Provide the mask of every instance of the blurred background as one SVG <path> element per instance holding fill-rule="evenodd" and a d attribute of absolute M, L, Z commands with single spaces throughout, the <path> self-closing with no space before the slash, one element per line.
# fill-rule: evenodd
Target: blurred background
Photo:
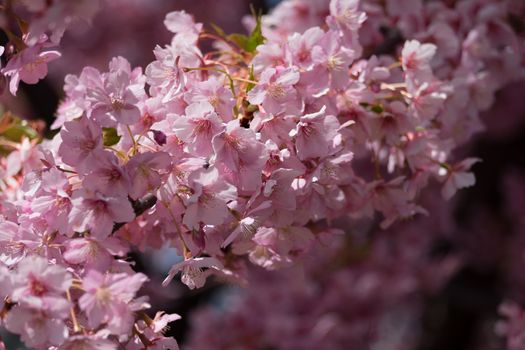
<path fill-rule="evenodd" d="M 295 269 L 274 273 L 255 270 L 251 288 L 227 285 L 212 280 L 202 289 L 190 291 L 183 285 L 173 283 L 166 288 L 158 288 L 168 269 L 178 258 L 172 250 L 136 252 L 137 269 L 153 277 L 143 292 L 151 296 L 152 309 L 181 314 L 183 319 L 172 324 L 167 333 L 176 337 L 183 348 L 199 349 L 355 349 L 476 350 L 505 349 L 504 338 L 497 336 L 498 306 L 508 299 L 525 306 L 525 155 L 525 82 L 518 82 L 498 92 L 495 105 L 482 116 L 487 129 L 459 152 L 480 158 L 484 161 L 473 168 L 478 182 L 475 187 L 462 191 L 451 201 L 446 203 L 438 197 L 439 187 L 429 191 L 426 204 L 433 216 L 398 224 L 385 231 L 364 225 L 361 232 L 347 232 L 348 237 L 332 243 L 327 259 L 312 257 L 304 262 L 306 272 Z M 182 9 L 194 15 L 197 22 L 214 23 L 228 32 L 246 32 L 240 20 L 250 12 L 250 4 L 266 13 L 280 1 L 274 0 L 112 0 L 94 19 L 92 24 L 68 29 L 61 45 L 62 58 L 50 64 L 48 77 L 35 86 L 22 84 L 16 100 L 6 92 L 0 98 L 0 103 L 24 118 L 43 120 L 49 127 L 61 96 L 65 74 L 78 74 L 85 65 L 104 70 L 112 56 L 124 56 L 135 66 L 145 67 L 153 58 L 153 46 L 168 44 L 172 35 L 163 26 L 165 13 Z M 311 343 L 301 345 L 297 343 L 302 336 Z M 314 345 L 313 338 L 322 340 L 324 345 Z M 295 344 L 284 345 L 286 336 Z M 349 339 L 356 340 L 353 344 L 342 344 Z M 337 281 L 330 277 L 331 273 L 339 275 Z"/>

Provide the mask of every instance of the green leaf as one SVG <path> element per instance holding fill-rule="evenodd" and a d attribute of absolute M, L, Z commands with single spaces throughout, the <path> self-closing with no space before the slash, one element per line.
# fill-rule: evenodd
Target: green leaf
<path fill-rule="evenodd" d="M 33 129 L 28 126 L 21 124 L 14 124 L 2 132 L 1 136 L 13 142 L 19 143 L 24 136 L 33 139 L 38 137 L 38 133 Z"/>
<path fill-rule="evenodd" d="M 256 51 L 257 46 L 258 46 L 264 43 L 266 39 L 265 38 L 262 33 L 262 18 L 261 14 L 255 14 L 255 12 L 252 7 L 252 12 L 256 20 L 256 25 L 248 39 L 246 50 L 247 51 L 252 53 Z"/>
<path fill-rule="evenodd" d="M 103 144 L 108 147 L 112 146 L 116 144 L 120 141 L 121 137 L 117 134 L 117 130 L 114 128 L 102 128 L 103 130 Z"/>
<path fill-rule="evenodd" d="M 233 33 L 235 34 L 229 34 L 227 38 L 231 41 L 238 45 L 242 50 L 247 51 L 247 46 L 248 40 L 249 38 L 245 35 L 237 33 Z"/>
<path fill-rule="evenodd" d="M 250 68 L 249 80 L 254 81 L 255 81 L 254 69 L 253 64 Z M 255 84 L 251 83 L 250 82 L 247 86 L 246 92 L 248 92 L 254 88 L 255 86 Z"/>
<path fill-rule="evenodd" d="M 371 111 L 375 112 L 373 113 L 381 114 L 384 110 L 384 108 L 380 105 L 375 105 L 371 107 Z"/>
<path fill-rule="evenodd" d="M 252 10 L 253 14 L 256 20 L 256 25 L 249 37 L 245 35 L 236 33 L 232 34 L 227 37 L 228 39 L 236 44 L 243 50 L 250 53 L 254 53 L 257 47 L 265 42 L 266 38 L 262 35 L 262 26 L 261 22 L 262 16 L 259 14 L 255 14 L 255 11 Z"/>

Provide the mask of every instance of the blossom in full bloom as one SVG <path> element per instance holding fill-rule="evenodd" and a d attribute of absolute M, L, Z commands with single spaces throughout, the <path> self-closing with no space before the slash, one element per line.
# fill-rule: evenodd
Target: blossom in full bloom
<path fill-rule="evenodd" d="M 109 273 L 104 274 L 95 270 L 89 270 L 83 281 L 83 286 L 85 293 L 79 298 L 79 306 L 87 315 L 90 326 L 95 328 L 102 324 L 107 324 L 108 329 L 115 334 L 126 334 L 131 329 L 133 322 L 133 312 L 143 308 L 143 303 L 132 301 L 136 293 L 147 279 L 145 275 L 139 273 L 132 275 L 125 273 L 119 273 L 115 274 Z"/>
<path fill-rule="evenodd" d="M 416 40 L 406 41 L 402 51 L 402 65 L 404 70 L 408 76 L 417 81 L 422 81 L 420 82 L 428 81 L 432 76 L 432 71 L 430 66 L 430 62 L 436 52 L 436 46 L 432 44 L 422 44 Z"/>
<path fill-rule="evenodd" d="M 70 221 L 76 231 L 84 231 L 89 230 L 92 235 L 101 238 L 107 237 L 111 233 L 115 223 L 125 223 L 134 219 L 135 215 L 132 206 L 126 197 L 107 197 L 98 192 L 87 192 L 83 190 L 78 190 L 73 193 L 72 198 L 73 207 L 70 213 Z"/>
<path fill-rule="evenodd" d="M 229 214 L 227 203 L 236 198 L 236 189 L 221 178 L 216 167 L 210 167 L 212 168 L 199 170 L 191 174 L 188 180 L 191 191 L 189 197 L 185 200 L 186 204 L 186 212 L 182 222 L 190 228 L 198 228 L 200 222 L 205 224 L 216 225 L 222 224 Z"/>
<path fill-rule="evenodd" d="M 77 120 L 66 122 L 60 133 L 62 140 L 58 152 L 64 163 L 71 166 L 84 170 L 92 167 L 97 163 L 96 150 L 102 150 L 102 131 L 92 121 L 85 117 L 83 117 Z"/>
<path fill-rule="evenodd" d="M 248 95 L 248 101 L 255 105 L 261 105 L 267 113 L 276 114 L 292 114 L 299 113 L 302 109 L 302 102 L 299 98 L 294 86 L 299 80 L 300 76 L 298 71 L 292 68 L 276 67 L 278 68 L 268 68 L 262 72 L 258 85 L 251 90 Z"/>
<path fill-rule="evenodd" d="M 12 288 L 11 297 L 13 301 L 17 302 L 24 307 L 40 310 L 48 315 L 53 315 L 62 318 L 66 317 L 69 307 L 69 303 L 65 297 L 65 293 L 70 287 L 72 283 L 72 276 L 68 273 L 64 267 L 56 265 L 49 265 L 46 259 L 35 256 L 31 256 L 22 260 L 17 266 L 17 273 L 12 280 Z"/>
<path fill-rule="evenodd" d="M 191 289 L 203 287 L 207 277 L 211 274 L 213 269 L 220 270 L 224 268 L 222 263 L 215 258 L 205 258 L 196 258 L 183 261 L 172 266 L 168 275 L 163 282 L 163 286 L 169 284 L 176 274 L 180 271 L 182 271 L 182 282 Z M 207 267 L 207 270 L 202 270 Z"/>
<path fill-rule="evenodd" d="M 48 71 L 47 64 L 51 61 L 55 60 L 62 55 L 57 51 L 43 51 L 43 45 L 35 45 L 24 50 L 9 60 L 5 67 L 0 71 L 6 76 L 10 77 L 9 89 L 12 94 L 16 95 L 20 81 L 30 84 L 35 84 L 46 76 Z"/>

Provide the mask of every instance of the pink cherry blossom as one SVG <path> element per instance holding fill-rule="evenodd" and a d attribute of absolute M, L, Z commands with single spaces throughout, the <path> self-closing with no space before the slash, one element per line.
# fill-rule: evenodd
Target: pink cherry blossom
<path fill-rule="evenodd" d="M 111 266 L 114 260 L 114 256 L 123 256 L 127 253 L 128 249 L 118 238 L 109 237 L 100 241 L 92 238 L 78 238 L 67 241 L 63 255 L 64 260 L 68 263 L 74 265 L 81 265 L 88 269 L 94 269 L 100 271 L 108 270 Z"/>
<path fill-rule="evenodd" d="M 63 320 L 55 318 L 43 311 L 37 311 L 21 306 L 15 306 L 13 310 L 7 316 L 5 320 L 5 327 L 10 331 L 21 335 L 22 341 L 29 346 L 39 349 L 44 349 L 52 345 L 59 345 L 65 341 L 69 334 L 68 329 Z"/>
<path fill-rule="evenodd" d="M 167 14 L 164 21 L 166 28 L 170 31 L 174 33 L 188 33 L 197 34 L 201 31 L 203 27 L 201 23 L 195 23 L 192 16 L 188 14 L 184 11 L 175 11 Z"/>
<path fill-rule="evenodd" d="M 220 270 L 224 268 L 221 262 L 214 258 L 201 257 L 183 261 L 172 266 L 167 277 L 163 282 L 163 286 L 169 284 L 176 274 L 180 271 L 182 271 L 182 282 L 191 289 L 203 287 L 207 277 L 212 273 L 212 270 Z M 202 268 L 208 268 L 204 272 Z"/>
<path fill-rule="evenodd" d="M 107 196 L 124 197 L 128 195 L 131 185 L 130 178 L 126 168 L 123 167 L 119 162 L 118 158 L 112 152 L 106 151 L 97 151 L 94 155 L 96 162 L 90 171 L 83 180 L 83 185 L 87 190 L 95 192 L 97 191 Z"/>
<path fill-rule="evenodd" d="M 35 84 L 47 75 L 47 63 L 54 60 L 61 56 L 58 51 L 42 51 L 43 47 L 40 45 L 35 45 L 24 50 L 13 58 L 11 58 L 5 67 L 0 71 L 5 75 L 10 77 L 9 89 L 12 94 L 16 95 L 20 81 L 30 84 Z"/>
<path fill-rule="evenodd" d="M 47 314 L 62 318 L 66 318 L 69 307 L 69 303 L 65 297 L 65 293 L 70 287 L 72 283 L 72 277 L 63 267 L 55 265 L 49 265 L 46 259 L 34 256 L 30 256 L 22 260 L 17 267 L 17 274 L 13 279 L 11 298 L 22 306 L 39 310 Z"/>
<path fill-rule="evenodd" d="M 147 78 L 147 82 L 153 87 L 158 88 L 167 92 L 162 101 L 165 102 L 169 101 L 183 88 L 186 83 L 186 79 L 185 74 L 179 66 L 180 57 L 169 47 L 163 49 L 159 46 L 157 46 L 154 51 L 155 56 L 157 60 L 149 64 L 146 68 L 145 73 Z"/>
<path fill-rule="evenodd" d="M 445 170 L 446 178 L 445 182 L 442 189 L 442 194 L 445 199 L 450 199 L 456 192 L 459 189 L 472 186 L 475 184 L 475 178 L 473 174 L 468 171 L 474 164 L 481 161 L 479 158 L 468 158 L 455 165 Z"/>
<path fill-rule="evenodd" d="M 173 132 L 180 140 L 186 143 L 187 151 L 191 154 L 203 157 L 211 153 L 212 148 L 212 141 L 213 137 L 221 132 L 224 128 L 222 123 L 218 116 L 214 111 L 213 106 L 207 102 L 199 102 L 190 105 L 186 109 L 186 116 L 182 116 L 176 119 L 173 123 Z"/>
<path fill-rule="evenodd" d="M 183 219 L 183 223 L 190 228 L 197 229 L 200 222 L 205 224 L 216 225 L 222 224 L 229 214 L 227 203 L 236 198 L 236 188 L 219 178 L 219 171 L 214 167 L 206 169 L 202 169 L 191 174 L 188 181 L 191 192 L 190 196 L 185 200 L 186 206 L 186 212 Z"/>
<path fill-rule="evenodd" d="M 117 123 L 129 125 L 137 122 L 140 118 L 140 111 L 137 106 L 143 92 L 143 82 L 137 81 L 134 76 L 139 72 L 132 71 L 128 62 L 123 57 L 116 57 L 110 63 L 110 72 L 105 76 L 100 76 L 92 88 L 88 88 L 86 92 L 91 105 L 91 112 L 90 117 L 102 126 L 107 127 L 115 127 Z"/>
<path fill-rule="evenodd" d="M 63 142 L 60 145 L 58 152 L 63 162 L 71 166 L 78 167 L 84 171 L 98 162 L 95 155 L 97 150 L 102 150 L 102 132 L 96 125 L 85 116 L 77 120 L 65 123 L 60 133 Z"/>
<path fill-rule="evenodd" d="M 78 190 L 72 194 L 72 201 L 73 207 L 70 213 L 70 221 L 76 231 L 84 231 L 89 230 L 92 235 L 101 238 L 107 237 L 112 231 L 114 223 L 125 223 L 134 219 L 135 215 L 132 207 L 126 197 L 107 197 L 97 192 L 93 193 L 82 190 Z"/>
<path fill-rule="evenodd" d="M 145 275 L 139 273 L 132 275 L 124 273 L 113 274 L 109 273 L 103 274 L 94 270 L 89 270 L 83 280 L 83 286 L 85 293 L 79 298 L 79 306 L 87 315 L 90 326 L 96 328 L 101 324 L 106 323 L 110 331 L 119 334 L 128 332 L 131 328 L 133 323 L 133 312 L 142 308 L 142 305 L 131 302 L 136 293 L 147 279 Z"/>
<path fill-rule="evenodd" d="M 235 103 L 232 92 L 224 86 L 224 82 L 215 77 L 210 77 L 208 80 L 196 83 L 192 85 L 189 91 L 184 94 L 184 99 L 189 105 L 200 102 L 208 102 L 214 109 L 223 122 L 227 122 L 231 120 Z"/>
<path fill-rule="evenodd" d="M 267 113 L 278 114 L 292 114 L 299 113 L 302 109 L 302 103 L 293 85 L 299 81 L 299 72 L 292 68 L 276 67 L 278 68 L 268 68 L 262 72 L 258 85 L 251 90 L 248 94 L 248 101 L 253 104 L 262 106 Z"/>
<path fill-rule="evenodd" d="M 302 116 L 295 129 L 290 132 L 290 135 L 295 137 L 295 145 L 298 157 L 302 160 L 319 157 L 325 157 L 334 152 L 336 137 L 338 135 L 339 123 L 335 117 L 330 115 L 325 114 L 326 108 L 322 108 L 320 111 Z"/>
<path fill-rule="evenodd" d="M 407 75 L 413 79 L 420 82 L 428 81 L 432 77 L 432 73 L 430 65 L 431 60 L 435 54 L 436 50 L 436 46 L 432 44 L 422 44 L 414 39 L 405 43 L 402 52 L 402 66 Z"/>
<path fill-rule="evenodd" d="M 230 181 L 238 186 L 241 191 L 253 191 L 261 184 L 261 171 L 267 159 L 268 155 L 263 144 L 255 140 L 253 131 L 239 126 L 235 120 L 228 123 L 225 131 L 213 138 L 213 148 L 216 155 L 215 162 L 220 169 L 222 175 L 226 176 Z"/>
<path fill-rule="evenodd" d="M 171 159 L 168 153 L 162 152 L 146 152 L 133 156 L 126 165 L 126 172 L 130 175 L 131 186 L 129 192 L 130 198 L 137 199 L 148 193 L 155 191 L 162 183 L 163 178 L 171 169 Z"/>
<path fill-rule="evenodd" d="M 365 12 L 359 11 L 359 0 L 334 0 L 330 2 L 330 17 L 328 17 L 328 23 L 338 26 L 342 30 L 348 29 L 354 31 L 358 30 L 366 19 L 366 15 Z"/>

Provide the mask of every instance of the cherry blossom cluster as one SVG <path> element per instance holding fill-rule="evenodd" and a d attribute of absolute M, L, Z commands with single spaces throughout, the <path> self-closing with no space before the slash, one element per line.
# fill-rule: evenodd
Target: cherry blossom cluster
<path fill-rule="evenodd" d="M 35 349 L 118 349 L 177 349 L 176 340 L 162 336 L 165 326 L 179 317 L 160 313 L 152 320 L 145 311 L 149 306 L 140 289 L 148 277 L 135 271 L 127 256 L 131 250 L 175 246 L 181 258 L 164 281 L 165 286 L 181 271 L 181 281 L 190 288 L 201 288 L 210 275 L 238 283 L 246 281 L 250 263 L 271 270 L 293 265 L 301 255 L 338 234 L 333 222 L 346 219 L 350 230 L 355 219 L 379 220 L 381 228 L 428 211 L 417 200 L 430 182 L 442 182 L 442 196 L 449 200 L 459 188 L 472 186 L 475 180 L 470 168 L 478 158 L 456 159 L 452 152 L 482 128 L 477 115 L 491 104 L 495 91 L 523 74 L 523 43 L 505 21 L 512 2 L 502 10 L 492 1 L 460 1 L 453 10 L 435 1 L 420 5 L 426 20 L 414 20 L 412 9 L 395 13 L 396 7 L 349 0 L 313 1 L 287 0 L 268 16 L 249 20 L 250 36 L 206 30 L 184 11 L 168 13 L 164 23 L 174 35 L 169 45 L 154 48 L 155 60 L 144 69 L 134 68 L 122 57 L 112 58 L 105 72 L 89 67 L 65 78 L 65 95 L 52 128 L 58 131 L 49 141 L 23 135 L 18 141 L 0 140 L 8 155 L 0 161 L 0 290 L 2 325 Z M 59 55 L 41 50 L 58 37 L 73 16 L 68 1 L 39 2 L 25 1 L 28 11 L 57 15 L 56 20 L 30 22 L 28 34 L 22 37 L 25 48 L 11 57 L 2 72 L 10 77 L 13 94 L 20 79 L 31 84 L 45 75 L 46 61 Z M 400 27 L 405 38 L 390 52 L 375 51 L 380 24 Z M 205 40 L 213 40 L 214 49 L 204 54 L 198 46 Z"/>
<path fill-rule="evenodd" d="M 80 21 L 90 21 L 99 8 L 99 0 L 82 0 L 78 1 L 58 0 L 49 1 L 39 0 L 5 0 L 0 5 L 0 27 L 7 37 L 8 41 L 5 47 L 0 46 L 0 54 L 7 63 L 0 70 L 0 93 L 4 89 L 6 77 L 9 78 L 9 91 L 15 96 L 21 81 L 28 84 L 35 84 L 46 76 L 48 71 L 47 64 L 61 56 L 60 52 L 56 50 L 67 27 Z"/>

